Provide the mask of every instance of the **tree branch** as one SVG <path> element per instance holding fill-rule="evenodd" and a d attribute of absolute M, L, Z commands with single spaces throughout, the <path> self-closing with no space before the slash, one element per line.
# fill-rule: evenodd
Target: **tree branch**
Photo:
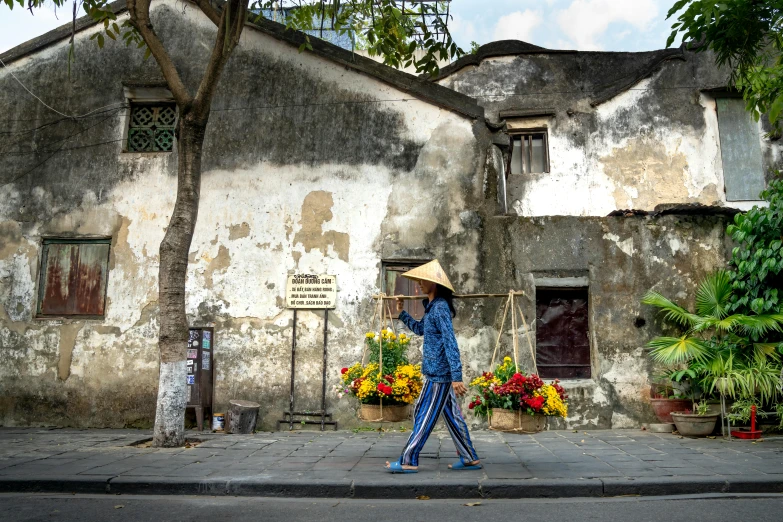
<path fill-rule="evenodd" d="M 211 4 L 210 0 L 196 0 L 196 3 L 201 10 L 216 26 L 220 25 L 221 15 L 215 7 Z"/>
<path fill-rule="evenodd" d="M 210 59 L 193 103 L 198 118 L 204 118 L 208 116 L 215 89 L 226 62 L 234 49 L 238 44 L 247 18 L 248 0 L 229 0 L 223 6 L 220 19 L 217 24 L 218 30 Z"/>
<path fill-rule="evenodd" d="M 175 65 L 155 31 L 150 20 L 150 6 L 151 0 L 126 0 L 131 22 L 141 35 L 160 67 L 162 73 L 175 100 L 180 107 L 190 106 L 193 100 L 181 79 Z"/>

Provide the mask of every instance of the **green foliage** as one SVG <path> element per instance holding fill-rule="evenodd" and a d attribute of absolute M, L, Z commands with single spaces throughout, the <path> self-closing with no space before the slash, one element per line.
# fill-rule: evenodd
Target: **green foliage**
<path fill-rule="evenodd" d="M 779 122 L 783 105 L 783 24 L 783 0 L 678 0 L 669 11 L 666 18 L 677 16 L 677 20 L 672 26 L 672 30 L 666 45 L 671 46 L 678 36 L 697 45 L 691 47 L 698 51 L 713 50 L 717 65 L 730 67 L 734 85 L 742 94 L 748 109 L 758 121 L 760 114 L 766 113 L 776 130 L 780 130 Z"/>
<path fill-rule="evenodd" d="M 382 350 L 383 364 L 382 375 L 394 374 L 395 370 L 402 365 L 409 364 L 407 356 L 407 350 L 409 346 L 410 340 L 404 333 L 398 336 L 387 330 L 383 330 L 380 335 L 376 334 L 372 337 L 366 337 L 365 340 L 368 350 L 368 358 L 369 362 L 379 364 Z"/>
<path fill-rule="evenodd" d="M 475 54 L 477 53 L 480 46 L 476 41 L 471 41 L 470 44 L 470 54 Z"/>
<path fill-rule="evenodd" d="M 711 393 L 721 392 L 730 397 L 748 398 L 758 396 L 763 401 L 773 400 L 779 393 L 781 368 L 780 357 L 775 348 L 783 348 L 783 344 L 776 341 L 770 342 L 770 336 L 778 336 L 783 330 L 783 314 L 757 314 L 729 313 L 730 304 L 734 301 L 731 275 L 726 271 L 720 270 L 706 278 L 699 286 L 696 293 L 696 311 L 691 312 L 655 292 L 649 291 L 641 302 L 659 308 L 666 319 L 684 331 L 680 337 L 663 336 L 652 339 L 648 344 L 651 359 L 671 369 L 666 374 L 668 379 L 677 383 L 686 382 L 691 398 L 697 398 L 702 392 Z"/>
<path fill-rule="evenodd" d="M 705 401 L 703 401 L 699 403 L 695 403 L 694 413 L 695 413 L 700 416 L 702 416 L 706 415 L 709 411 L 709 404 Z"/>
<path fill-rule="evenodd" d="M 733 249 L 731 263 L 734 271 L 731 275 L 733 295 L 729 310 L 743 313 L 766 314 L 783 314 L 783 295 L 779 294 L 783 286 L 783 178 L 778 174 L 760 196 L 770 204 L 766 207 L 754 206 L 749 212 L 737 214 L 734 218 L 734 223 L 727 228 L 727 232 L 738 245 Z"/>
<path fill-rule="evenodd" d="M 349 34 L 361 41 L 372 56 L 382 56 L 385 64 L 395 67 L 405 67 L 415 65 L 417 72 L 435 76 L 439 70 L 438 61 L 461 57 L 465 53 L 454 42 L 449 32 L 445 15 L 441 15 L 442 7 L 434 2 L 417 3 L 409 1 L 402 11 L 402 2 L 395 0 L 302 0 L 291 3 L 296 7 L 287 10 L 286 24 L 289 29 L 306 31 L 318 29 L 321 20 L 329 20 L 338 34 Z M 103 32 L 94 34 L 91 38 L 102 48 L 106 43 L 106 38 L 123 41 L 126 46 L 134 45 L 145 50 L 145 60 L 152 54 L 131 20 L 126 19 L 120 23 L 109 7 L 110 0 L 77 0 L 77 6 L 105 28 Z M 33 10 L 46 4 L 64 8 L 71 6 L 70 0 L 1 0 L 10 8 L 28 8 Z M 279 8 L 280 0 L 254 0 L 248 6 L 259 13 Z M 306 35 L 299 51 L 313 50 L 310 37 Z M 73 41 L 71 42 L 71 59 L 74 55 Z M 420 58 L 416 59 L 417 51 L 424 51 Z M 256 14 L 255 19 L 261 18 L 264 14 Z M 226 16 L 226 24 L 230 26 L 230 19 Z"/>
<path fill-rule="evenodd" d="M 751 418 L 751 407 L 757 403 L 752 400 L 742 399 L 734 402 L 731 407 L 730 412 L 727 416 L 732 423 L 738 423 L 748 424 Z M 761 411 L 757 409 L 756 413 L 757 419 L 761 418 L 765 418 L 769 416 L 769 413 Z"/>
<path fill-rule="evenodd" d="M 286 24 L 289 29 L 307 31 L 317 30 L 326 19 L 339 35 L 349 35 L 359 42 L 358 48 L 366 49 L 371 56 L 382 56 L 384 64 L 399 68 L 415 66 L 417 72 L 436 76 L 439 70 L 438 61 L 458 58 L 465 53 L 454 42 L 448 30 L 447 21 L 441 13 L 443 6 L 435 2 L 418 2 L 409 0 L 407 4 L 396 0 L 316 0 L 295 2 L 295 7 L 286 10 Z M 250 4 L 252 9 L 258 12 L 257 19 L 263 17 L 263 12 L 281 8 L 279 0 L 258 0 Z M 309 37 L 303 42 L 299 50 L 312 49 Z M 424 51 L 420 58 L 416 59 L 417 51 Z"/>

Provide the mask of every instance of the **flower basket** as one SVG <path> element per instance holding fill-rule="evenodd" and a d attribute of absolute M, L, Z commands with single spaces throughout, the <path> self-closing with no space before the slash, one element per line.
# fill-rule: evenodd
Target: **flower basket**
<path fill-rule="evenodd" d="M 406 353 L 410 340 L 404 333 L 397 335 L 389 329 L 383 329 L 380 333 L 368 332 L 365 337 L 365 343 L 369 352 L 369 361 L 364 365 L 364 353 L 361 361 L 341 369 L 340 383 L 334 386 L 334 390 L 339 398 L 346 396 L 356 398 L 361 404 L 358 418 L 368 422 L 397 422 L 407 420 L 410 415 L 410 405 L 414 403 L 421 392 L 423 382 L 420 365 L 409 364 Z"/>
<path fill-rule="evenodd" d="M 381 410 L 381 405 L 369 404 L 362 404 L 359 413 L 359 418 L 366 422 L 401 422 L 407 420 L 410 416 L 410 405 L 384 405 Z"/>
<path fill-rule="evenodd" d="M 502 363 L 491 372 L 485 372 L 471 381 L 471 386 L 477 392 L 468 406 L 478 417 L 487 417 L 490 429 L 528 433 L 535 433 L 546 429 L 548 415 L 566 418 L 568 407 L 568 395 L 557 379 L 547 384 L 536 374 L 525 375 L 518 372 L 517 366 L 509 357 L 505 357 Z"/>
<path fill-rule="evenodd" d="M 547 423 L 547 416 L 540 414 L 532 414 L 524 413 L 520 410 L 510 410 L 499 408 L 492 408 L 489 417 L 489 425 L 490 429 L 501 431 L 525 433 L 535 433 L 545 430 Z"/>

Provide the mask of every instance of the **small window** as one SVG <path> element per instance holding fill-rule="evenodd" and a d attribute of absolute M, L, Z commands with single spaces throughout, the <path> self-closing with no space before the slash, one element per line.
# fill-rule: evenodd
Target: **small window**
<path fill-rule="evenodd" d="M 760 193 L 765 187 L 764 175 L 758 125 L 746 110 L 744 101 L 740 98 L 717 98 L 717 106 L 721 153 L 724 177 L 724 184 L 727 201 L 759 200 Z"/>
<path fill-rule="evenodd" d="M 588 292 L 586 288 L 540 289 L 536 289 L 536 362 L 541 378 L 591 378 L 590 352 L 588 332 Z"/>
<path fill-rule="evenodd" d="M 418 263 L 405 264 L 399 263 L 384 263 L 383 272 L 383 292 L 390 295 L 400 295 L 415 296 L 421 294 L 418 284 L 414 281 L 400 275 L 422 264 Z M 418 320 L 422 318 L 424 314 L 424 307 L 421 300 L 406 300 L 404 303 L 404 310 L 408 312 L 412 317 Z M 391 305 L 392 301 L 390 301 L 390 309 L 393 318 L 397 319 L 396 307 Z M 422 300 L 426 297 L 422 295 Z"/>
<path fill-rule="evenodd" d="M 509 166 L 508 170 L 510 174 L 543 173 L 549 172 L 549 162 L 547 138 L 546 132 L 532 132 L 512 136 L 512 145 L 509 160 Z"/>
<path fill-rule="evenodd" d="M 175 128 L 177 117 L 176 104 L 167 102 L 145 103 L 131 102 L 127 148 L 128 152 L 168 152 L 173 149 Z"/>
<path fill-rule="evenodd" d="M 103 316 L 105 312 L 105 303 L 108 269 L 110 239 L 45 239 L 43 243 L 39 289 L 38 316 Z"/>

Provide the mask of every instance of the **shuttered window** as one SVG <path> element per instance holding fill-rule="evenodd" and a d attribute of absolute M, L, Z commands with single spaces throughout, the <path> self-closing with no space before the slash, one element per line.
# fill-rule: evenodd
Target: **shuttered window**
<path fill-rule="evenodd" d="M 536 289 L 536 361 L 541 378 L 591 378 L 590 352 L 588 332 L 588 292 L 586 288 L 570 289 Z"/>
<path fill-rule="evenodd" d="M 406 295 L 411 296 L 422 295 L 416 282 L 400 275 L 420 265 L 422 263 L 406 264 L 394 264 L 384 264 L 384 292 L 391 295 Z M 424 314 L 424 307 L 421 300 L 406 300 L 404 303 L 404 310 L 408 312 L 411 316 L 418 320 L 422 318 Z M 396 306 L 393 301 L 389 301 L 389 310 L 395 319 L 400 315 L 396 313 Z"/>
<path fill-rule="evenodd" d="M 38 314 L 42 316 L 103 316 L 105 312 L 105 301 L 108 271 L 110 239 L 45 239 L 43 245 L 39 291 Z"/>
<path fill-rule="evenodd" d="M 758 125 L 746 110 L 744 101 L 740 98 L 717 98 L 717 102 L 720 142 L 726 201 L 759 200 L 759 194 L 765 187 L 764 175 Z"/>

